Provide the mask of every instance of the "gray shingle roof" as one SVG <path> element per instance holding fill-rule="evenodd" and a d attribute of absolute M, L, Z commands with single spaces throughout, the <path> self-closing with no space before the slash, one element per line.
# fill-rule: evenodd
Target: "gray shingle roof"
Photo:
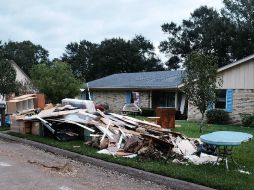
<path fill-rule="evenodd" d="M 88 83 L 90 89 L 175 89 L 179 85 L 182 83 L 182 76 L 184 72 L 183 70 L 180 70 L 176 71 L 162 71 L 150 72 L 128 73 L 123 73 L 115 74 L 105 77 L 89 82 Z"/>

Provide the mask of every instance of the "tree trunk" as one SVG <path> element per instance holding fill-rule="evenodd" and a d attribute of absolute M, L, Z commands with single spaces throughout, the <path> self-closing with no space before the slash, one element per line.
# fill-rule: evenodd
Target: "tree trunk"
<path fill-rule="evenodd" d="M 1 127 L 5 127 L 5 109 L 2 109 L 1 112 Z"/>
<path fill-rule="evenodd" d="M 198 132 L 202 133 L 203 132 L 204 120 L 204 116 L 205 116 L 203 112 L 202 115 L 202 116 L 200 124 L 200 131 Z"/>

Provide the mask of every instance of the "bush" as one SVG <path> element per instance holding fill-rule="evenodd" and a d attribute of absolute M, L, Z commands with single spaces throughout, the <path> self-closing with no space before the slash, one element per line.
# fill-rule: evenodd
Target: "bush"
<path fill-rule="evenodd" d="M 207 119 L 207 123 L 214 124 L 226 124 L 229 120 L 229 116 L 227 112 L 223 110 L 215 109 L 213 110 L 207 111 L 206 115 Z"/>
<path fill-rule="evenodd" d="M 147 117 L 151 116 L 154 116 L 154 109 L 150 108 L 142 108 L 142 111 L 141 116 L 149 116 Z"/>
<path fill-rule="evenodd" d="M 242 123 L 244 127 L 254 127 L 254 115 L 252 114 L 245 113 L 241 113 L 240 115 Z"/>

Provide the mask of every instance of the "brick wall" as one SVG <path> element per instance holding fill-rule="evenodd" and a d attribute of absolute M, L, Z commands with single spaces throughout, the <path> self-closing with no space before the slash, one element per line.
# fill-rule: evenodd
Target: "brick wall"
<path fill-rule="evenodd" d="M 229 114 L 232 121 L 233 122 L 238 123 L 242 122 L 241 121 L 239 113 L 254 113 L 254 89 L 252 90 L 242 90 L 236 89 L 238 90 L 234 90 L 233 95 L 233 112 Z"/>
<path fill-rule="evenodd" d="M 109 105 L 109 109 L 111 112 L 120 113 L 126 101 L 125 96 L 126 98 L 126 91 L 94 91 L 92 92 L 93 96 L 93 101 L 97 104 L 103 104 L 107 103 Z M 143 91 L 145 92 L 140 92 L 141 98 L 140 96 L 141 104 L 141 108 L 144 107 L 149 107 L 149 92 Z"/>
<path fill-rule="evenodd" d="M 241 123 L 241 121 L 239 113 L 254 113 L 254 90 L 246 90 L 238 89 L 233 91 L 233 109 L 232 113 L 229 113 L 231 123 Z M 188 104 L 188 120 L 192 121 L 195 120 L 199 120 L 201 119 L 201 115 L 197 108 L 190 104 Z"/>

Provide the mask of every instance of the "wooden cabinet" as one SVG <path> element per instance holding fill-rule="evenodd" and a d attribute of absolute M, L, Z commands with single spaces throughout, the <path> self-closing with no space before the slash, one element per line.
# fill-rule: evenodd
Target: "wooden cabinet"
<path fill-rule="evenodd" d="M 25 95 L 14 98 L 13 99 L 6 102 L 7 106 L 7 112 L 8 114 L 12 114 L 18 112 L 20 113 L 21 112 L 29 110 L 36 108 L 36 106 L 35 106 L 37 98 L 36 95 L 32 94 L 28 94 L 30 95 Z"/>
<path fill-rule="evenodd" d="M 175 128 L 175 108 L 169 107 L 157 107 L 156 110 L 156 116 L 161 118 L 158 120 L 158 124 L 162 126 L 162 128 Z"/>

